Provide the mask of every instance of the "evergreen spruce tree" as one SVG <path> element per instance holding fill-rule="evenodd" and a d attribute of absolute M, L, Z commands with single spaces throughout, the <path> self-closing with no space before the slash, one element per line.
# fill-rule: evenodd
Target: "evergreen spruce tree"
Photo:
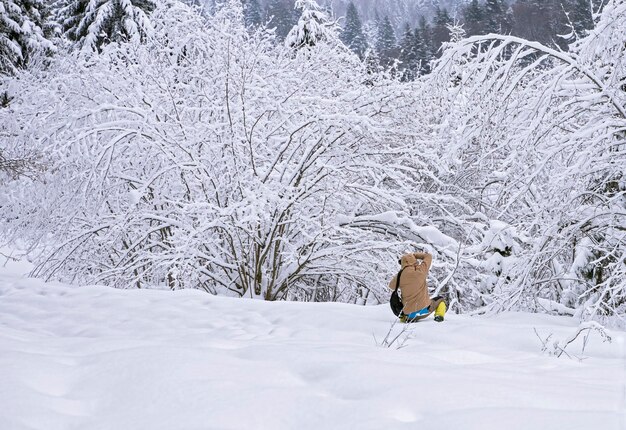
<path fill-rule="evenodd" d="M 376 52 L 376 58 L 378 58 L 378 51 L 377 53 L 379 30 L 382 23 L 379 13 L 377 9 L 375 9 L 373 19 L 365 23 L 364 24 L 364 33 L 368 42 L 370 49 Z"/>
<path fill-rule="evenodd" d="M 517 0 L 513 6 L 514 16 L 514 20 L 513 34 L 533 41 L 537 41 L 549 46 L 553 46 L 558 39 L 556 35 L 560 33 L 556 26 L 559 20 L 557 17 L 558 12 L 561 8 L 560 3 L 555 0 Z"/>
<path fill-rule="evenodd" d="M 484 19 L 484 9 L 477 0 L 472 0 L 463 10 L 462 14 L 463 16 L 464 28 L 466 32 L 467 36 L 479 35 L 480 34 L 485 34 Z"/>
<path fill-rule="evenodd" d="M 53 50 L 55 46 L 47 39 L 51 36 L 52 24 L 48 19 L 49 15 L 44 0 L 0 0 L 0 74 L 15 74 L 19 68 L 27 67 L 35 51 L 48 52 Z"/>
<path fill-rule="evenodd" d="M 400 68 L 402 75 L 402 80 L 407 81 L 411 81 L 415 79 L 419 73 L 418 66 L 418 55 L 415 42 L 415 35 L 408 23 L 405 25 L 403 35 L 400 44 Z"/>
<path fill-rule="evenodd" d="M 430 73 L 430 64 L 434 57 L 433 41 L 432 28 L 424 16 L 420 16 L 418 27 L 415 31 L 416 37 L 419 37 L 418 54 L 417 53 L 418 60 L 421 65 L 421 74 L 425 74 Z"/>
<path fill-rule="evenodd" d="M 302 12 L 297 24 L 290 31 L 285 40 L 285 44 L 290 47 L 296 49 L 300 49 L 304 47 L 311 47 L 316 45 L 321 42 L 331 42 L 338 39 L 338 28 L 337 24 L 326 11 L 317 4 L 315 0 L 296 0 L 295 8 Z"/>
<path fill-rule="evenodd" d="M 415 52 L 416 70 L 416 75 L 421 75 L 425 74 L 429 72 L 429 62 L 431 61 L 430 52 L 423 40 L 420 33 L 419 28 L 416 28 L 413 33 L 413 44 Z"/>
<path fill-rule="evenodd" d="M 244 17 L 245 23 L 247 27 L 252 28 L 257 27 L 262 24 L 262 14 L 260 6 L 258 0 L 242 0 L 243 6 Z"/>
<path fill-rule="evenodd" d="M 484 9 L 485 13 L 485 31 L 488 33 L 493 33 L 502 34 L 502 22 L 506 11 L 503 7 L 501 0 L 486 0 Z"/>
<path fill-rule="evenodd" d="M 466 32 L 462 25 L 461 24 L 457 22 L 458 23 L 453 23 L 449 28 L 450 36 L 450 40 L 452 43 L 456 43 L 460 41 L 465 38 L 466 38 Z"/>
<path fill-rule="evenodd" d="M 148 17 L 155 7 L 153 0 L 69 0 L 66 6 L 59 11 L 63 28 L 67 36 L 74 41 L 84 50 L 90 50 L 97 51 L 104 45 L 111 42 L 124 41 L 129 40 L 138 42 L 144 39 L 151 29 L 151 25 Z"/>
<path fill-rule="evenodd" d="M 382 20 L 378 29 L 377 46 L 376 44 L 377 51 L 382 63 L 385 65 L 389 65 L 394 56 L 397 45 L 396 44 L 396 39 L 394 31 L 388 16 L 385 16 L 383 20 Z"/>
<path fill-rule="evenodd" d="M 363 61 L 365 65 L 368 77 L 364 83 L 369 86 L 374 85 L 374 83 L 380 79 L 382 70 L 381 63 L 376 50 L 369 47 L 365 53 Z"/>
<path fill-rule="evenodd" d="M 506 9 L 506 11 L 503 20 L 502 27 L 504 34 L 512 34 L 514 26 L 514 21 L 515 17 L 514 16 L 513 9 L 510 5 Z"/>
<path fill-rule="evenodd" d="M 569 20 L 578 38 L 584 37 L 590 29 L 591 30 L 594 26 L 593 17 L 591 7 L 589 0 L 570 0 L 566 3 L 569 14 Z"/>
<path fill-rule="evenodd" d="M 437 7 L 433 23 L 434 23 L 435 26 L 444 26 L 444 27 L 453 23 L 453 21 L 449 14 L 448 9 L 444 8 Z"/>
<path fill-rule="evenodd" d="M 287 7 L 283 0 L 270 0 L 268 1 L 265 13 L 265 21 L 268 27 L 275 29 L 276 37 L 281 44 L 297 21 L 294 17 L 291 9 Z"/>
<path fill-rule="evenodd" d="M 375 8 L 374 13 L 374 23 L 376 26 L 376 28 L 379 28 L 382 24 L 383 18 L 382 20 L 381 15 L 379 12 L 378 8 Z"/>
<path fill-rule="evenodd" d="M 450 35 L 449 31 L 448 26 L 452 24 L 453 22 L 447 10 L 437 7 L 436 12 L 433 23 L 432 35 L 433 39 L 433 46 L 434 52 L 438 54 L 443 43 L 450 41 Z"/>
<path fill-rule="evenodd" d="M 362 59 L 368 46 L 367 41 L 363 32 L 361 21 L 357 10 L 353 2 L 350 2 L 347 9 L 345 21 L 345 25 L 341 34 L 341 39 L 345 45 L 349 47 L 354 52 Z"/>

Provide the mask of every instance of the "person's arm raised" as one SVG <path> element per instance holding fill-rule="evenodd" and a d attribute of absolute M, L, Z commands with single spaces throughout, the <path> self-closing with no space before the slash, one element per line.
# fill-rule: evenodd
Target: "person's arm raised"
<path fill-rule="evenodd" d="M 430 253 L 424 252 L 419 252 L 414 254 L 415 258 L 417 259 L 421 259 L 422 261 L 422 265 L 425 265 L 427 272 L 430 268 L 432 263 L 432 256 Z"/>

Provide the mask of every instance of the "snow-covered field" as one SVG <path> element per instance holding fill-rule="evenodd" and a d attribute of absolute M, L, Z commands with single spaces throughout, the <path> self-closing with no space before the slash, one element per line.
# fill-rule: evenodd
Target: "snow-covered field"
<path fill-rule="evenodd" d="M 179 430 L 204 429 L 362 429 L 512 430 L 517 429 L 626 429 L 624 332 L 612 331 L 613 342 L 608 345 L 592 334 L 582 361 L 545 355 L 533 327 L 542 335 L 563 339 L 575 332 L 578 324 L 569 318 L 511 312 L 491 317 L 449 316 L 442 325 L 430 320 L 410 326 L 410 337 L 401 349 L 379 347 L 393 319 L 387 306 L 363 307 L 338 304 L 276 303 L 216 297 L 197 291 L 117 290 L 95 286 L 78 288 L 23 278 L 20 266 L 0 268 L 0 430 L 43 429 Z M 580 354 L 581 343 L 568 347 L 568 352 Z"/>

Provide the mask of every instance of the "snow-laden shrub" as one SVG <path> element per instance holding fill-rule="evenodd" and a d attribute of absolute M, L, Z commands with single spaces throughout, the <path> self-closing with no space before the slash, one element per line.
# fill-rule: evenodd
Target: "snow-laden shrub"
<path fill-rule="evenodd" d="M 262 28 L 252 33 L 244 27 L 241 5 L 231 2 L 206 21 L 187 6 L 174 2 L 153 11 L 154 35 L 144 44 L 113 44 L 104 46 L 101 55 L 60 57 L 52 73 L 22 77 L 22 87 L 12 109 L 24 127 L 12 140 L 32 142 L 48 165 L 41 182 L 14 186 L 3 207 L 11 211 L 9 230 L 16 237 L 26 238 L 41 251 L 35 276 L 123 287 L 202 288 L 209 292 L 270 299 L 384 301 L 386 281 L 395 272 L 398 253 L 421 244 L 441 253 L 440 268 L 454 267 L 457 241 L 439 232 L 425 215 L 439 207 L 433 195 L 421 202 L 419 190 L 432 182 L 432 150 L 414 151 L 415 130 L 411 128 L 413 93 L 399 91 L 395 83 L 382 80 L 373 86 L 365 67 L 345 47 L 320 42 L 301 54 L 276 44 Z M 407 195 L 422 204 L 412 215 Z"/>
<path fill-rule="evenodd" d="M 444 180 L 452 194 L 460 197 L 489 220 L 498 219 L 514 227 L 520 236 L 529 239 L 520 251 L 515 274 L 491 304 L 494 309 L 534 308 L 538 297 L 556 301 L 567 307 L 578 309 L 581 316 L 623 315 L 626 310 L 626 189 L 624 183 L 626 160 L 626 113 L 625 70 L 626 3 L 610 1 L 605 7 L 594 30 L 572 46 L 569 53 L 554 50 L 538 43 L 501 35 L 474 36 L 449 46 L 428 79 L 437 103 L 433 104 L 442 119 L 435 130 L 439 138 L 448 143 L 447 150 L 460 161 Z"/>

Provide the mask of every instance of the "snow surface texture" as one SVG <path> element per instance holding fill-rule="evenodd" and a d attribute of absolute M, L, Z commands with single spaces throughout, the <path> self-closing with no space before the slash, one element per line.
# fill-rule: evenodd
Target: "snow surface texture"
<path fill-rule="evenodd" d="M 533 330 L 565 339 L 578 329 L 573 318 L 509 312 L 493 317 L 448 316 L 443 324 L 428 320 L 410 326 L 410 337 L 401 349 L 379 347 L 388 330 L 393 319 L 388 306 L 360 306 L 332 303 L 266 302 L 213 296 L 197 291 L 118 290 L 94 285 L 80 288 L 22 277 L 23 266 L 7 264 L 0 260 L 0 429 L 116 429 L 300 429 L 509 429 L 626 429 L 624 333 L 613 331 L 610 345 L 591 335 L 582 361 L 540 354 L 540 342 Z M 567 348 L 574 354 L 580 351 L 580 343 Z"/>

